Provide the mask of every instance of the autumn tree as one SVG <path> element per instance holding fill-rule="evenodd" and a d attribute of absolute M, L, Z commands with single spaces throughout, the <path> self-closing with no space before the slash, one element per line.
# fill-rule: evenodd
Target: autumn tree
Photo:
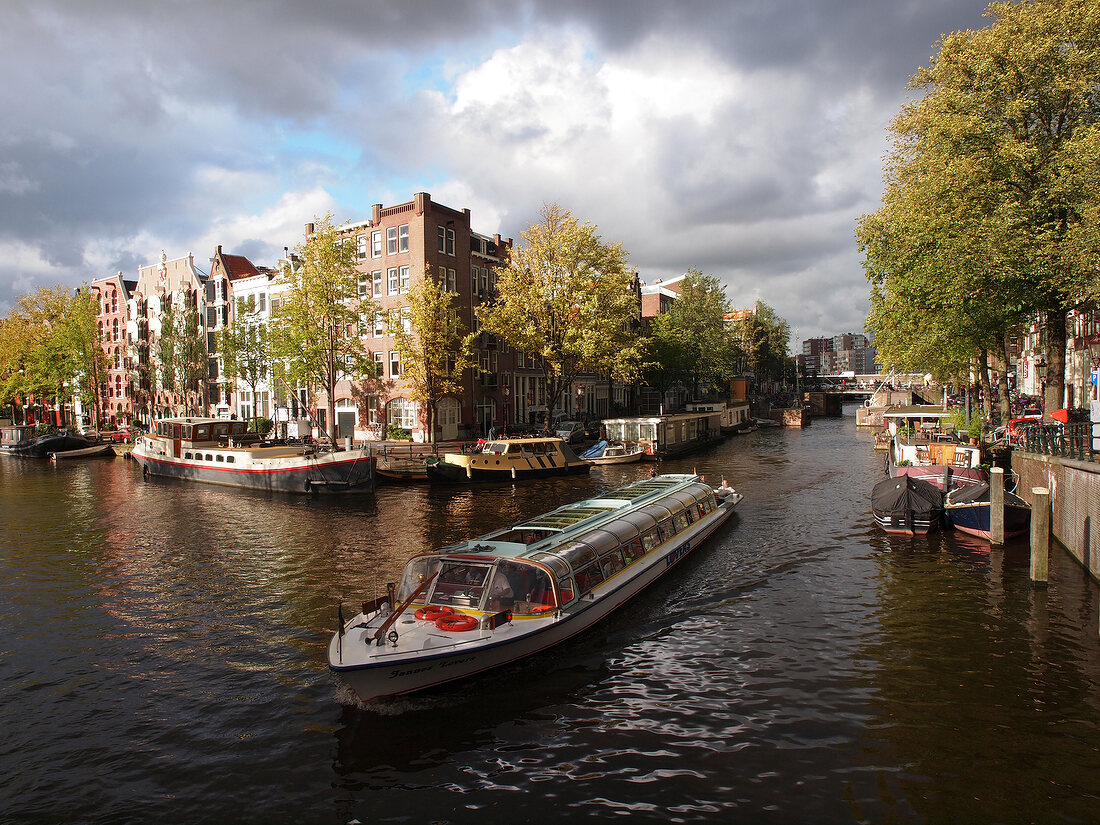
<path fill-rule="evenodd" d="M 231 381 L 241 381 L 250 387 L 253 399 L 257 395 L 258 386 L 267 379 L 271 369 L 271 360 L 267 326 L 263 320 L 257 306 L 255 296 L 250 295 L 237 301 L 233 319 L 217 336 L 218 352 L 222 359 L 224 376 Z M 257 417 L 257 404 L 252 404 L 254 427 Z"/>
<path fill-rule="evenodd" d="M 328 405 L 327 428 L 330 441 L 336 444 L 335 391 L 338 380 L 374 373 L 374 359 L 359 335 L 360 327 L 372 318 L 375 310 L 373 302 L 359 297 L 355 245 L 342 239 L 329 214 L 315 224 L 313 233 L 295 249 L 297 264 L 284 270 L 288 287 L 285 298 L 273 314 L 270 326 L 272 356 L 283 361 L 288 380 L 324 389 Z"/>
<path fill-rule="evenodd" d="M 425 264 L 424 274 L 407 293 L 408 305 L 390 312 L 388 328 L 401 359 L 402 377 L 408 388 L 409 398 L 426 408 L 429 441 L 434 443 L 438 401 L 446 395 L 463 391 L 463 373 L 477 366 L 472 343 L 478 333 L 468 332 L 458 315 L 455 305 L 456 294 L 447 290 L 441 281 L 432 276 L 429 264 Z"/>
<path fill-rule="evenodd" d="M 969 313 L 975 325 L 952 344 L 952 361 L 977 352 L 977 342 L 996 336 L 1004 316 L 1040 316 L 1046 329 L 1046 407 L 1053 410 L 1063 404 L 1067 310 L 1096 287 L 1095 256 L 1098 249 L 1096 152 L 1100 145 L 1100 17 L 1092 0 L 1034 0 L 1024 3 L 992 3 L 986 11 L 991 27 L 942 36 L 934 60 L 915 74 L 910 85 L 924 96 L 905 106 L 891 126 L 894 141 L 887 167 L 887 189 L 883 210 L 861 224 L 860 235 L 877 309 L 872 319 L 880 351 L 905 353 L 901 339 L 912 334 L 918 338 L 904 357 L 944 351 L 952 321 L 929 325 L 930 313 L 893 312 L 892 301 L 912 301 L 911 293 L 965 295 L 969 306 L 953 320 L 965 324 Z M 982 250 L 953 261 L 952 253 L 978 243 Z"/>
<path fill-rule="evenodd" d="M 200 323 L 196 293 L 184 288 L 167 299 L 161 317 L 161 330 L 156 345 L 157 382 L 168 398 L 168 404 L 176 414 L 197 413 L 201 404 L 201 386 L 208 369 L 207 363 L 208 357 Z"/>
<path fill-rule="evenodd" d="M 568 211 L 553 203 L 542 208 L 539 221 L 529 226 L 521 235 L 521 241 L 512 251 L 507 264 L 497 272 L 497 299 L 478 309 L 477 316 L 484 331 L 497 336 L 517 350 L 539 358 L 546 386 L 548 410 L 552 415 L 564 393 L 581 373 L 605 373 L 621 380 L 632 380 L 641 366 L 641 344 L 635 330 L 638 321 L 634 274 L 628 268 L 628 256 L 620 244 L 603 243 L 592 224 L 582 224 Z"/>

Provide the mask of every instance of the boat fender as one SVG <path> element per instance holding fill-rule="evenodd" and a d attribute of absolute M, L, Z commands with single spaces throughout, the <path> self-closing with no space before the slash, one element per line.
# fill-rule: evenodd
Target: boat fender
<path fill-rule="evenodd" d="M 513 466 L 511 469 L 511 475 L 512 479 L 516 479 L 516 468 Z"/>
<path fill-rule="evenodd" d="M 462 632 L 474 629 L 478 626 L 478 621 L 475 617 L 464 614 L 441 615 L 435 622 L 437 628 L 444 631 L 455 632 Z"/>
<path fill-rule="evenodd" d="M 455 614 L 453 608 L 442 606 L 430 606 L 416 610 L 414 614 L 415 618 L 434 622 L 442 616 Z"/>

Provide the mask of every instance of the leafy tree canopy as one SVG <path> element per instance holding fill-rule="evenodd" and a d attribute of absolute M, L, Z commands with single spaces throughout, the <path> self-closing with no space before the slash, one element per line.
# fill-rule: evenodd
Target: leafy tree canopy
<path fill-rule="evenodd" d="M 540 211 L 541 220 L 527 228 L 505 267 L 498 272 L 496 300 L 478 309 L 477 316 L 483 328 L 526 354 L 540 357 L 545 376 L 549 409 L 556 409 L 562 395 L 580 373 L 604 373 L 629 381 L 638 373 L 642 358 L 640 341 L 636 334 L 637 314 L 635 276 L 628 268 L 627 254 L 620 244 L 605 244 L 591 224 L 583 224 L 559 205 L 547 205 Z"/>

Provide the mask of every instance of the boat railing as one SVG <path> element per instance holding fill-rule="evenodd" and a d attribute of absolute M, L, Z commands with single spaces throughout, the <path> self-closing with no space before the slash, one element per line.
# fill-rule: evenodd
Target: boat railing
<path fill-rule="evenodd" d="M 1016 444 L 1016 448 L 1026 452 L 1077 459 L 1087 461 L 1093 461 L 1096 454 L 1094 447 L 1095 440 L 1100 437 L 1100 424 L 1086 422 L 1082 423 L 1060 424 L 1039 423 L 1026 426 Z"/>

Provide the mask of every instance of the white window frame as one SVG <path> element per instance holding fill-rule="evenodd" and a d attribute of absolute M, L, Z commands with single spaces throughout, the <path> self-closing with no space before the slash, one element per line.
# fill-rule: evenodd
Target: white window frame
<path fill-rule="evenodd" d="M 365 234 L 361 234 L 356 237 L 357 258 L 364 259 L 367 257 L 367 237 Z"/>
<path fill-rule="evenodd" d="M 410 286 L 410 265 L 404 265 L 399 267 L 399 289 L 400 293 L 408 293 Z"/>
<path fill-rule="evenodd" d="M 403 224 L 398 227 L 398 252 L 407 252 L 409 249 L 409 224 Z"/>
<path fill-rule="evenodd" d="M 388 227 L 386 231 L 386 251 L 388 255 L 396 254 L 398 249 L 398 232 L 397 227 Z"/>
<path fill-rule="evenodd" d="M 383 256 L 382 232 L 380 230 L 372 231 L 371 237 L 372 241 L 372 257 L 378 258 Z"/>

